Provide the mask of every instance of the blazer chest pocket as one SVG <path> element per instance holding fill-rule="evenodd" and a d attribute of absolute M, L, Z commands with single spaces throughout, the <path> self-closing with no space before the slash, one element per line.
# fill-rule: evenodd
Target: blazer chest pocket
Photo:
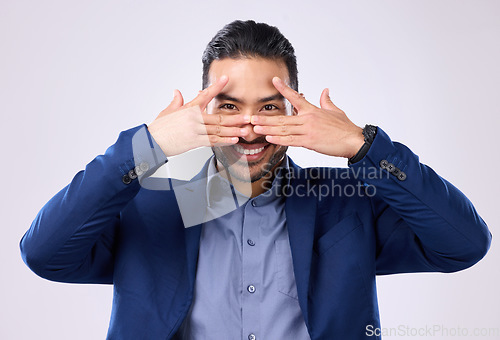
<path fill-rule="evenodd" d="M 343 239 L 356 229 L 363 224 L 355 212 L 340 221 L 332 227 L 324 234 L 317 240 L 315 248 L 316 252 L 320 255 L 324 253 L 334 246 Z"/>

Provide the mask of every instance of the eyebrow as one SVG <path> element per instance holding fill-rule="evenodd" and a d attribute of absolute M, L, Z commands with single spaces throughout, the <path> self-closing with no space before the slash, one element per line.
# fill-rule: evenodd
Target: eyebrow
<path fill-rule="evenodd" d="M 230 96 L 224 93 L 220 93 L 214 97 L 218 100 L 221 101 L 232 101 L 238 103 L 242 103 L 244 102 L 240 99 L 233 97 Z M 280 93 L 277 93 L 277 94 L 270 96 L 258 99 L 257 103 L 258 102 L 260 103 L 278 100 L 284 100 L 284 96 Z"/>

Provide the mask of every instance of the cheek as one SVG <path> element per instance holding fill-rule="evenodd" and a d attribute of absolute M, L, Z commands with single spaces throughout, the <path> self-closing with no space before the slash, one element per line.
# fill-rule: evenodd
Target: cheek
<path fill-rule="evenodd" d="M 224 146 L 220 147 L 212 147 L 212 150 L 214 154 L 218 157 L 224 156 L 228 154 L 231 151 L 227 149 L 231 146 Z"/>
<path fill-rule="evenodd" d="M 274 154 L 285 154 L 288 148 L 288 146 L 284 146 L 276 145 L 275 149 L 273 153 Z"/>
<path fill-rule="evenodd" d="M 280 154 L 286 151 L 287 147 L 286 146 L 282 146 L 274 144 L 272 144 L 269 148 L 271 152 L 268 154 L 272 155 L 270 156 Z"/>
<path fill-rule="evenodd" d="M 232 147 L 230 146 L 220 146 L 222 147 L 217 147 L 217 151 L 221 153 L 227 153 L 231 151 Z"/>

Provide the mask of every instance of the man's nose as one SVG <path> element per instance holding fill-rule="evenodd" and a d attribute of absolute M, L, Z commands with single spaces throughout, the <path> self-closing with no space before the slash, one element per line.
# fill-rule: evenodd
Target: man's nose
<path fill-rule="evenodd" d="M 246 135 L 242 137 L 245 141 L 250 142 L 256 139 L 257 138 L 263 136 L 260 134 L 255 133 L 253 128 L 254 126 L 253 124 L 249 123 L 248 124 L 244 124 L 241 128 L 246 129 L 247 133 Z M 254 114 L 250 114 L 251 117 Z"/>

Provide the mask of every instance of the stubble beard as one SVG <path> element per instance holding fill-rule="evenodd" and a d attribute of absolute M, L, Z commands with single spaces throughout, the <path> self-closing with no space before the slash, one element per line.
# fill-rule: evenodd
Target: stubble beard
<path fill-rule="evenodd" d="M 232 152 L 232 150 L 227 150 L 227 148 L 233 148 L 232 146 L 212 147 L 212 150 L 217 160 L 223 165 L 229 176 L 239 181 L 252 183 L 258 181 L 269 173 L 282 159 L 285 155 L 288 148 L 287 146 L 282 146 L 274 144 L 269 144 L 268 148 L 273 148 L 275 149 L 268 162 L 266 162 L 264 158 L 255 162 L 249 162 L 239 159 L 232 163 L 230 161 L 226 155 L 227 152 Z M 261 143 L 257 140 L 250 143 L 245 143 L 248 144 Z"/>

